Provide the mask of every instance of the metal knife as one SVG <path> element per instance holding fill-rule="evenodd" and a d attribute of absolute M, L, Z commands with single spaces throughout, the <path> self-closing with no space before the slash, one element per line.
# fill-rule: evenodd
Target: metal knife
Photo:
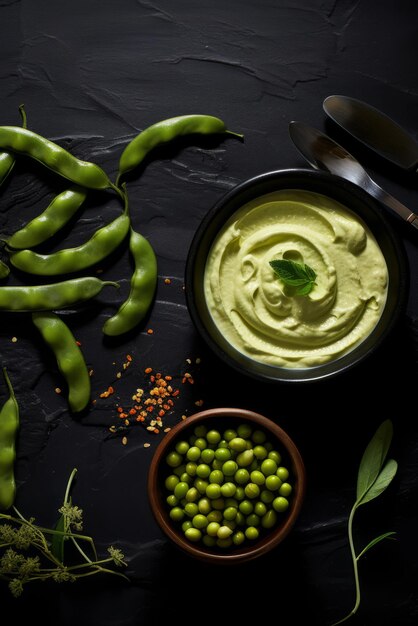
<path fill-rule="evenodd" d="M 418 143 L 404 129 L 388 116 L 374 107 L 364 102 L 350 97 L 339 95 L 331 95 L 324 100 L 323 105 L 324 110 L 330 118 L 355 138 L 387 160 L 407 171 L 418 173 Z"/>

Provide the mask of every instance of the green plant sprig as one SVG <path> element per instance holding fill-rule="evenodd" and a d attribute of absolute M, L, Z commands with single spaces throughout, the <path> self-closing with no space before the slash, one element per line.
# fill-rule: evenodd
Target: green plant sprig
<path fill-rule="evenodd" d="M 311 292 L 315 285 L 315 280 L 317 276 L 316 272 L 309 266 L 303 263 L 299 263 L 288 259 L 276 259 L 269 262 L 274 272 L 284 284 L 294 288 L 294 295 L 301 296 L 306 296 Z"/>
<path fill-rule="evenodd" d="M 361 460 L 358 473 L 357 484 L 356 500 L 351 510 L 348 521 L 348 538 L 353 566 L 355 585 L 355 603 L 353 609 L 343 618 L 331 625 L 337 626 L 355 615 L 360 605 L 361 593 L 358 569 L 358 561 L 368 550 L 387 538 L 392 538 L 396 533 L 392 531 L 383 533 L 372 540 L 358 553 L 356 553 L 353 537 L 353 525 L 354 517 L 358 507 L 376 498 L 389 486 L 397 471 L 397 462 L 391 458 L 385 462 L 393 435 L 393 427 L 390 420 L 385 420 L 379 427 L 367 447 Z"/>
<path fill-rule="evenodd" d="M 60 516 L 54 530 L 35 525 L 34 517 L 27 519 L 13 506 L 14 514 L 0 513 L 0 558 L 0 579 L 7 581 L 12 594 L 16 597 L 21 595 L 25 584 L 38 580 L 51 580 L 57 582 L 73 582 L 80 578 L 102 573 L 112 574 L 130 580 L 127 576 L 108 567 L 111 563 L 119 567 L 126 566 L 123 553 L 113 546 L 108 547 L 108 556 L 99 559 L 93 538 L 78 531 L 82 531 L 82 510 L 72 504 L 70 493 L 73 480 L 77 470 L 73 469 L 68 481 L 62 506 L 59 510 Z M 64 546 L 70 540 L 83 560 L 76 563 L 66 564 L 64 560 Z M 87 551 L 80 545 L 83 541 L 88 547 Z M 24 552 L 31 550 L 28 557 Z M 86 552 L 91 552 L 91 558 Z"/>

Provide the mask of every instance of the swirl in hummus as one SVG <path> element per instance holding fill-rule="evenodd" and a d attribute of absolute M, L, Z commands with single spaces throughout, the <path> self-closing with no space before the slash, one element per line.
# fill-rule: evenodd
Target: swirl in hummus
<path fill-rule="evenodd" d="M 388 275 L 385 259 L 372 233 L 360 218 L 337 201 L 317 193 L 298 190 L 282 190 L 252 200 L 233 214 L 214 241 L 207 259 L 204 280 L 204 290 L 207 305 L 214 323 L 225 340 L 237 350 L 254 360 L 275 366 L 301 368 L 316 366 L 335 359 L 352 350 L 374 330 L 386 303 Z M 309 265 L 317 273 L 316 284 L 308 296 L 295 296 L 276 275 L 269 263 L 272 259 L 288 259 Z"/>

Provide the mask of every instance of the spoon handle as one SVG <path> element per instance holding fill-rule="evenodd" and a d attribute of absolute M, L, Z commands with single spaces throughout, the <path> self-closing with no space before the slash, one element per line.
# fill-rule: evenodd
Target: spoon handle
<path fill-rule="evenodd" d="M 399 201 L 383 189 L 376 183 L 370 179 L 365 186 L 365 189 L 374 197 L 393 211 L 404 220 L 413 226 L 418 229 L 418 215 L 413 212 Z"/>

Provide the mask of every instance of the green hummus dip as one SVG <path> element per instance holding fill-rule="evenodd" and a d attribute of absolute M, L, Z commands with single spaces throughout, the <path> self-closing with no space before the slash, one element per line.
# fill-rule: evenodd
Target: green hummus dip
<path fill-rule="evenodd" d="M 204 291 L 207 304 L 214 323 L 227 342 L 240 352 L 259 362 L 289 368 L 305 368 L 319 365 L 335 359 L 349 352 L 367 337 L 376 326 L 386 302 L 388 275 L 385 259 L 372 233 L 359 217 L 335 200 L 316 193 L 296 190 L 282 190 L 258 198 L 248 203 L 232 215 L 215 240 L 208 255 L 204 279 Z M 316 273 L 316 283 L 308 296 L 298 296 L 277 277 L 269 263 L 273 259 L 288 259 L 309 265 Z"/>

